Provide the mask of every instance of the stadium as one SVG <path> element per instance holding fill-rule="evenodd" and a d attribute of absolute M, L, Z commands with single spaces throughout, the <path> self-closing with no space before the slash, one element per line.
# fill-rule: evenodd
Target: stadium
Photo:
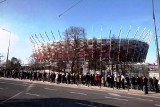
<path fill-rule="evenodd" d="M 65 68 L 63 69 L 71 69 L 71 67 L 73 71 L 73 66 L 71 65 L 75 65 L 77 69 L 82 68 L 93 69 L 97 70 L 97 68 L 101 71 L 103 67 L 101 65 L 110 66 L 116 65 L 121 66 L 127 64 L 134 64 L 141 63 L 145 62 L 147 55 L 152 34 L 150 31 L 146 32 L 145 33 L 145 28 L 139 36 L 138 38 L 137 34 L 138 30 L 136 32 L 133 39 L 128 37 L 129 33 L 129 31 L 126 38 L 121 38 L 119 35 L 117 38 L 113 36 L 109 35 L 109 39 L 103 38 L 98 39 L 96 38 L 89 39 L 83 38 L 79 38 L 76 40 L 76 44 L 75 45 L 75 40 L 73 38 L 69 40 L 61 40 L 57 41 L 55 40 L 47 42 L 41 42 L 34 44 L 33 45 L 33 55 L 35 60 L 39 65 L 44 66 L 57 67 L 59 62 L 59 66 L 64 66 L 61 62 L 65 63 Z M 35 35 L 38 41 L 39 41 L 39 38 Z M 33 38 L 31 41 L 35 40 L 35 38 L 31 37 Z M 138 39 L 134 37 L 137 35 Z M 46 34 L 46 35 L 48 39 L 48 35 Z M 44 38 L 41 35 L 42 39 Z M 93 67 L 93 66 L 97 66 L 98 67 Z M 112 69 L 113 71 L 113 66 Z"/>
<path fill-rule="evenodd" d="M 87 44 L 86 48 L 82 40 L 81 45 L 83 45 L 79 47 L 79 52 L 77 53 L 80 60 L 84 60 L 85 57 L 92 58 L 93 56 L 93 55 L 95 47 L 98 52 L 98 54 L 97 55 L 106 61 L 112 61 L 117 62 L 115 61 L 126 62 L 132 62 L 134 63 L 143 62 L 145 61 L 149 46 L 149 44 L 143 41 L 131 39 L 96 39 L 97 43 L 95 45 L 94 42 L 95 42 L 94 39 L 89 39 L 87 40 Z M 34 46 L 33 48 L 34 58 L 39 61 L 47 60 L 52 59 L 56 60 L 61 59 L 70 59 L 74 57 L 72 50 L 73 49 L 74 49 L 73 44 L 69 44 L 69 46 L 68 47 L 66 41 L 57 41 L 59 42 L 45 43 L 39 44 Z M 72 40 L 71 43 L 73 43 Z"/>

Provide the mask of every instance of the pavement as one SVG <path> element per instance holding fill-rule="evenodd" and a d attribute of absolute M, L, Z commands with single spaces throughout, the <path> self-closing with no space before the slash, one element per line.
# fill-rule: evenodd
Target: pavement
<path fill-rule="evenodd" d="M 0 79 L 9 80 L 19 81 L 23 81 L 29 83 L 45 84 L 55 86 L 67 87 L 72 88 L 85 89 L 89 90 L 102 91 L 108 91 L 116 93 L 130 94 L 135 95 L 150 97 L 155 97 L 160 98 L 160 93 L 156 93 L 151 91 L 148 91 L 148 94 L 144 94 L 144 91 L 132 89 L 129 89 L 129 91 L 126 89 L 119 89 L 106 87 L 92 86 L 88 86 L 81 84 L 78 85 L 78 86 L 75 84 L 68 84 L 62 83 L 56 84 L 58 83 L 53 83 L 46 81 L 42 82 L 44 81 L 31 81 L 27 79 L 22 79 L 22 80 L 15 78 L 17 79 L 9 78 L 0 77 Z"/>

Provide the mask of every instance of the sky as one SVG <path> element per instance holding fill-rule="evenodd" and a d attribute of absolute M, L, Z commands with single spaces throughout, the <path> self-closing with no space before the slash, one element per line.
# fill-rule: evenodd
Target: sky
<path fill-rule="evenodd" d="M 91 38 L 95 37 L 100 38 L 101 28 L 102 26 L 102 38 L 109 38 L 109 32 L 112 25 L 112 33 L 117 37 L 121 26 L 122 26 L 122 38 L 126 38 L 128 30 L 131 25 L 131 31 L 128 38 L 133 38 L 137 28 L 140 27 L 138 34 L 139 35 L 141 34 L 144 28 L 146 28 L 146 32 L 149 30 L 154 34 L 153 22 L 152 17 L 152 0 L 6 0 L 0 4 L 0 53 L 5 57 L 2 57 L 2 61 L 5 61 L 7 53 L 7 50 L 9 42 L 9 37 L 11 42 L 10 48 L 9 59 L 13 57 L 20 59 L 24 64 L 28 63 L 29 58 L 32 53 L 32 48 L 33 44 L 29 41 L 29 37 L 32 36 L 42 34 L 46 42 L 48 41 L 45 35 L 45 31 L 51 40 L 53 40 L 51 33 L 52 30 L 57 40 L 59 40 L 58 29 L 62 35 L 65 29 L 71 26 L 84 27 L 86 30 L 86 37 Z M 145 62 L 150 63 L 154 63 L 156 60 L 156 48 L 154 39 L 153 35 L 151 41 L 149 48 L 146 60 Z M 160 0 L 154 0 L 154 4 L 157 28 L 157 33 L 160 37 L 160 30 L 159 32 L 160 22 L 160 6 Z M 77 4 L 74 6 L 72 5 Z"/>

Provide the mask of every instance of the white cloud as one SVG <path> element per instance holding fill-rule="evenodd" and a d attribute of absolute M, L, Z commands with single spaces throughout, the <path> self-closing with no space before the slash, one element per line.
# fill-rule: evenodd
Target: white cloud
<path fill-rule="evenodd" d="M 21 40 L 15 44 L 10 48 L 10 58 L 13 57 L 15 57 L 21 60 L 23 65 L 23 63 L 26 64 L 28 63 L 28 60 L 30 56 L 32 53 L 32 48 L 31 43 L 30 45 L 28 39 L 23 38 L 23 40 Z M 22 43 L 19 43 L 20 42 Z"/>
<path fill-rule="evenodd" d="M 9 44 L 9 37 L 10 39 L 10 45 L 12 48 L 12 45 L 16 43 L 19 39 L 19 36 L 11 32 L 11 33 L 0 28 L 0 52 L 5 58 L 6 56 L 7 51 Z"/>

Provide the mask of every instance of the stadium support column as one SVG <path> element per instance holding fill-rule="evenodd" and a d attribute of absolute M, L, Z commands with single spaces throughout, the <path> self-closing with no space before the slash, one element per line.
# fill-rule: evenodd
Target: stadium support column
<path fill-rule="evenodd" d="M 100 72 L 102 77 L 102 27 L 101 25 L 101 29 L 100 40 L 101 40 L 100 43 Z"/>
<path fill-rule="evenodd" d="M 109 39 L 110 43 L 109 41 L 110 46 L 108 47 L 110 47 L 109 50 L 109 67 L 111 65 L 112 67 L 111 75 L 113 75 L 113 64 L 112 66 L 111 63 L 111 52 L 112 44 L 111 46 L 112 40 L 112 26 L 111 26 L 109 35 Z"/>
<path fill-rule="evenodd" d="M 152 0 L 152 8 L 153 18 L 154 32 L 155 39 L 156 49 L 157 53 L 156 51 L 157 57 L 157 61 L 159 74 L 159 81 L 160 79 L 160 64 L 159 60 L 160 62 L 159 58 L 160 58 L 159 52 L 158 41 L 157 32 L 156 23 L 154 11 L 154 0 Z"/>
<path fill-rule="evenodd" d="M 117 56 L 118 55 L 117 59 L 118 67 L 118 71 L 119 69 L 119 64 L 121 64 L 121 63 L 119 59 L 121 48 L 120 49 L 121 45 L 121 37 L 122 27 L 121 25 L 118 37 L 119 42 L 118 40 L 118 52 Z M 121 67 L 121 69 L 122 69 L 122 68 Z"/>
<path fill-rule="evenodd" d="M 121 38 L 122 26 L 121 27 L 119 33 L 118 40 L 119 38 L 119 47 L 118 54 L 118 58 L 117 59 L 119 63 L 119 57 L 121 44 Z"/>

